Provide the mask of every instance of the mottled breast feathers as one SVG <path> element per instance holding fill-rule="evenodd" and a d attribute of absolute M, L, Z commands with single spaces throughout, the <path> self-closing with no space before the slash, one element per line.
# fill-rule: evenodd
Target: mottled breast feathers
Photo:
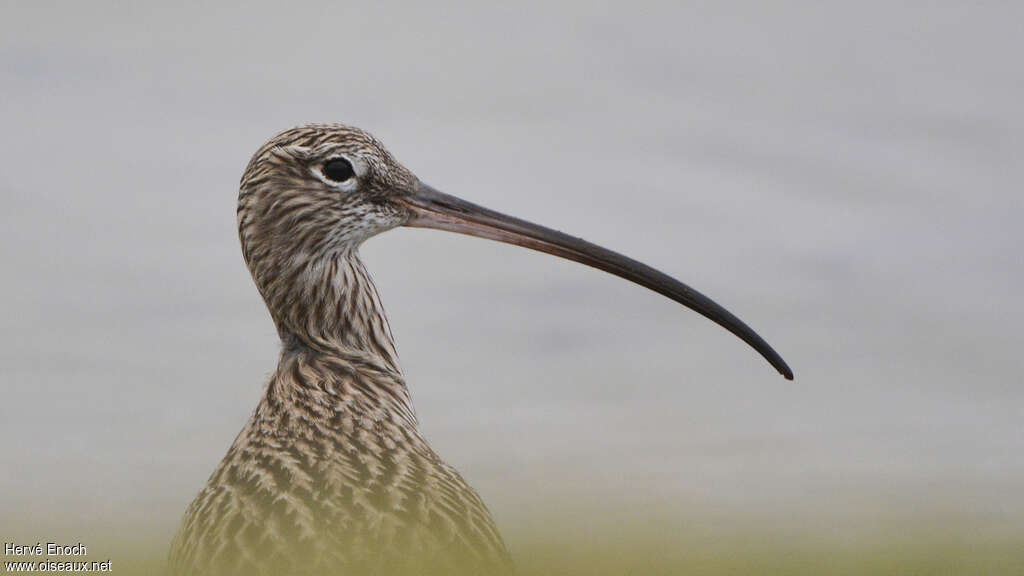
<path fill-rule="evenodd" d="M 502 573 L 509 568 L 508 554 L 483 502 L 454 469 L 443 462 L 420 435 L 400 375 L 381 365 L 375 369 L 359 361 L 286 350 L 259 406 L 188 511 L 171 550 L 172 574 L 359 574 Z"/>

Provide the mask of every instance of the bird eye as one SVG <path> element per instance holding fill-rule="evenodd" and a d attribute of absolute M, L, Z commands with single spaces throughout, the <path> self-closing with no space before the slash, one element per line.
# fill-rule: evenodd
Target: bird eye
<path fill-rule="evenodd" d="M 340 182 L 344 182 L 352 178 L 355 174 L 352 165 L 347 159 L 341 158 L 337 158 L 327 161 L 324 165 L 322 171 L 325 177 L 333 181 Z"/>

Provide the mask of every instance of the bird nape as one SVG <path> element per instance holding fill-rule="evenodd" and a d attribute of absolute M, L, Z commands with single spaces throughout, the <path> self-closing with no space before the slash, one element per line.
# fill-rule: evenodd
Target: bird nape
<path fill-rule="evenodd" d="M 482 237 L 535 249 L 592 266 L 650 288 L 702 314 L 748 343 L 787 379 L 793 379 L 789 367 L 765 341 L 737 317 L 692 288 L 644 264 L 566 234 L 486 209 L 430 188 L 399 163 L 370 134 L 348 125 L 306 125 L 278 134 L 255 153 L 241 180 L 236 218 L 244 258 L 283 342 L 279 362 L 254 412 L 187 511 L 172 544 L 169 561 L 171 574 L 499 574 L 511 571 L 509 554 L 485 504 L 457 471 L 440 459 L 422 436 L 398 362 L 390 329 L 375 288 L 358 255 L 358 246 L 369 237 L 398 226 L 434 228 Z"/>

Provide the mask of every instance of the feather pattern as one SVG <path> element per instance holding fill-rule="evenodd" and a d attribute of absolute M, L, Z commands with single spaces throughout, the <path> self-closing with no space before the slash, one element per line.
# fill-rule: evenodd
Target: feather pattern
<path fill-rule="evenodd" d="M 282 347 L 278 365 L 251 417 L 187 511 L 171 546 L 170 574 L 395 574 L 464 569 L 471 573 L 503 573 L 511 569 L 507 550 L 484 503 L 457 471 L 440 459 L 422 436 L 380 298 L 357 253 L 363 239 L 404 223 L 408 214 L 379 200 L 417 181 L 367 132 L 341 125 L 308 125 L 281 133 L 257 151 L 241 179 L 237 218 L 243 255 L 280 335 Z M 355 170 L 355 183 L 333 183 L 319 172 L 327 158 L 348 158 Z"/>

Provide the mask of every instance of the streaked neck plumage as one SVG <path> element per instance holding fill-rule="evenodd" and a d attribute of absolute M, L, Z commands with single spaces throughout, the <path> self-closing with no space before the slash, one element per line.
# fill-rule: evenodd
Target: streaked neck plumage
<path fill-rule="evenodd" d="M 357 357 L 397 373 L 399 369 L 394 343 L 378 294 L 358 255 L 358 248 L 367 238 L 402 222 L 393 209 L 370 203 L 363 196 L 339 192 L 314 181 L 303 159 L 324 144 L 317 130 L 298 130 L 261 148 L 254 156 L 241 181 L 237 212 L 238 230 L 244 259 L 275 323 L 286 350 L 301 346 L 318 353 Z M 406 171 L 396 169 L 390 177 L 397 182 L 415 178 Z M 367 145 L 356 138 L 352 145 Z"/>
<path fill-rule="evenodd" d="M 265 300 L 276 325 L 286 352 L 305 348 L 314 353 L 350 358 L 401 374 L 392 334 L 377 291 L 355 249 L 334 251 L 320 255 L 301 253 L 290 256 L 287 262 L 266 273 L 259 283 Z"/>

